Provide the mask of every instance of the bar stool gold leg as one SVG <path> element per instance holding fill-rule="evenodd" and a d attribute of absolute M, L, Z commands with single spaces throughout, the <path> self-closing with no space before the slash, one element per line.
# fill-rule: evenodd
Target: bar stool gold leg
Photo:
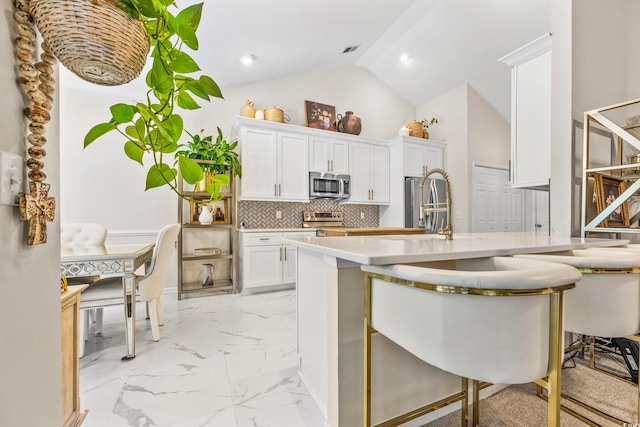
<path fill-rule="evenodd" d="M 473 405 L 472 411 L 473 413 L 473 418 L 472 423 L 473 427 L 480 427 L 479 416 L 479 380 L 473 380 L 472 383 Z"/>
<path fill-rule="evenodd" d="M 371 427 L 371 339 L 372 329 L 370 325 L 371 307 L 371 277 L 366 274 L 365 281 L 365 295 L 364 330 L 364 404 L 363 423 L 364 427 Z"/>
<path fill-rule="evenodd" d="M 563 312 L 563 292 L 555 292 L 550 295 L 549 351 L 548 400 L 548 427 L 560 427 L 561 372 L 561 366 L 563 354 L 562 344 L 563 324 L 562 326 Z"/>
<path fill-rule="evenodd" d="M 461 427 L 468 427 L 469 416 L 468 415 L 468 378 L 462 376 L 462 389 L 464 396 L 462 400 L 461 419 Z"/>

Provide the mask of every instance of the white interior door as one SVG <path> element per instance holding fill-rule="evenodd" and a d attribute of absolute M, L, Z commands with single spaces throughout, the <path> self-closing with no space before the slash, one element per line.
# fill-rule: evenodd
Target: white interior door
<path fill-rule="evenodd" d="M 474 163 L 473 168 L 473 232 L 524 231 L 524 191 L 520 189 L 512 189 L 509 180 L 509 170 L 504 167 Z"/>

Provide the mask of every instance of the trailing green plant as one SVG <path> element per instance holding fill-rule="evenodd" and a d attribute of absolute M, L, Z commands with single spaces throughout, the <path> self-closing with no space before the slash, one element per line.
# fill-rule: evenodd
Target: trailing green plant
<path fill-rule="evenodd" d="M 181 154 L 177 154 L 176 161 L 172 163 L 180 139 L 183 133 L 183 120 L 177 109 L 192 110 L 200 108 L 194 97 L 210 102 L 210 97 L 223 98 L 220 88 L 211 77 L 204 75 L 195 78 L 187 75 L 200 71 L 200 66 L 183 50 L 184 46 L 196 51 L 200 47 L 196 34 L 201 18 L 203 3 L 195 4 L 182 10 L 175 16 L 167 9 L 175 0 L 117 0 L 122 8 L 133 18 L 142 21 L 150 38 L 152 50 L 150 56 L 153 65 L 144 78 L 148 88 L 144 101 L 129 104 L 121 103 L 110 106 L 111 117 L 108 121 L 94 126 L 86 135 L 84 141 L 85 148 L 102 136 L 113 131 L 118 132 L 123 138 L 125 155 L 142 165 L 145 154 L 150 155 L 152 163 L 147 172 L 145 190 L 167 185 L 182 198 L 193 200 L 193 195 L 187 197 L 177 190 L 178 169 L 169 165 L 177 165 L 183 180 L 192 185 L 203 178 L 203 170 L 197 162 Z M 229 182 L 229 178 L 221 175 L 217 179 L 220 183 Z M 210 194 L 213 199 L 219 197 L 212 185 Z"/>

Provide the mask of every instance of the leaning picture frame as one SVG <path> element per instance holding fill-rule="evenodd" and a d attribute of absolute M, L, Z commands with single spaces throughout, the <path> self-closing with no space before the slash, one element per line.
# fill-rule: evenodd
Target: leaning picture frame
<path fill-rule="evenodd" d="M 213 218 L 212 224 L 230 224 L 229 205 L 229 200 L 226 198 L 224 198 L 219 200 L 210 202 L 208 204 L 210 207 Z"/>
<path fill-rule="evenodd" d="M 312 101 L 305 100 L 306 126 L 312 128 L 327 130 L 332 131 L 337 131 L 336 122 L 336 111 L 335 106 L 327 105 Z"/>
<path fill-rule="evenodd" d="M 200 213 L 201 215 L 203 204 L 201 203 L 197 203 L 195 200 L 190 201 L 190 212 L 188 224 L 193 224 L 195 225 L 200 224 L 199 219 Z"/>
<path fill-rule="evenodd" d="M 604 210 L 608 206 L 624 192 L 626 187 L 624 182 L 611 178 L 599 175 L 595 175 L 595 195 L 598 214 Z M 601 222 L 600 226 L 607 228 L 626 228 L 630 226 L 628 207 L 626 200 L 613 212 Z"/>

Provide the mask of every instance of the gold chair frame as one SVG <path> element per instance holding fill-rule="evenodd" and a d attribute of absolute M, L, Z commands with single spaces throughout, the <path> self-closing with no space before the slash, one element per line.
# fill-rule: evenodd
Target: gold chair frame
<path fill-rule="evenodd" d="M 636 384 L 605 370 L 599 368 L 595 366 L 595 340 L 592 336 L 583 342 L 572 345 L 564 350 L 564 354 L 589 347 L 589 367 L 594 370 L 608 375 L 623 382 L 636 386 Z M 630 421 L 625 421 L 600 410 L 565 393 L 561 393 L 561 397 L 588 411 L 609 421 L 622 426 L 631 425 L 635 425 Z M 602 269 L 604 268 L 577 268 L 583 274 L 639 274 L 640 268 Z M 593 427 L 601 427 L 601 425 L 579 413 L 561 404 L 561 409 L 572 416 Z M 640 418 L 640 380 L 638 384 L 637 414 Z M 542 387 L 536 386 L 536 392 L 537 396 L 546 400 Z M 624 338 L 640 343 L 640 336 L 628 336 Z M 640 363 L 640 358 L 635 363 Z"/>
<path fill-rule="evenodd" d="M 507 296 L 512 297 L 550 295 L 549 318 L 549 349 L 548 376 L 534 381 L 537 386 L 547 390 L 547 427 L 560 427 L 560 415 L 561 365 L 564 352 L 562 347 L 563 325 L 563 291 L 575 288 L 575 284 L 571 284 L 532 290 L 528 289 L 499 289 L 464 287 L 433 284 L 406 280 L 384 275 L 366 272 L 364 280 L 365 291 L 364 336 L 364 404 L 363 423 L 364 427 L 390 427 L 402 424 L 456 402 L 462 399 L 461 426 L 467 427 L 469 419 L 468 408 L 468 379 L 461 376 L 462 390 L 458 392 L 375 425 L 371 426 L 371 336 L 377 332 L 371 325 L 372 282 L 374 278 L 393 283 L 429 291 L 466 295 L 489 296 Z M 479 427 L 479 390 L 492 384 L 472 380 L 472 399 L 473 403 L 472 426 Z"/>

